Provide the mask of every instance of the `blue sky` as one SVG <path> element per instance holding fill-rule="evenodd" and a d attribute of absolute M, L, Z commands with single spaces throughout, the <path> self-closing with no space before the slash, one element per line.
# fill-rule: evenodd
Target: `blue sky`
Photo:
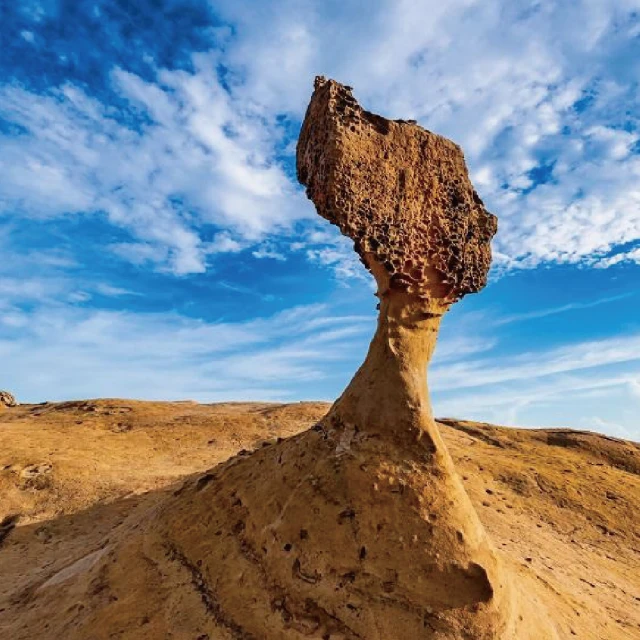
<path fill-rule="evenodd" d="M 640 440 L 640 1 L 373 0 L 369 2 L 306 0 L 245 1 L 164 0 L 38 1 L 4 3 L 0 16 L 0 383 L 24 401 L 110 396 L 211 401 L 234 399 L 334 399 L 363 359 L 376 319 L 372 284 L 346 240 L 316 214 L 294 178 L 294 145 L 315 75 L 327 75 L 352 86 L 362 105 L 389 117 L 411 119 L 462 144 L 476 188 L 500 222 L 490 286 L 456 306 L 445 319 L 430 379 L 436 414 L 527 426 L 572 426 Z"/>

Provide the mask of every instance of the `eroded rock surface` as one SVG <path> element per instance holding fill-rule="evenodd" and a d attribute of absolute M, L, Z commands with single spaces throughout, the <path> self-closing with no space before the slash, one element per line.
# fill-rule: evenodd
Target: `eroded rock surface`
<path fill-rule="evenodd" d="M 484 287 L 491 260 L 490 241 L 498 226 L 471 185 L 460 147 L 411 123 L 387 120 L 361 109 L 347 87 L 318 77 L 297 147 L 298 174 L 319 212 L 354 240 L 356 250 L 376 279 L 380 298 L 378 326 L 365 361 L 321 424 L 328 441 L 338 443 L 336 453 L 350 443 L 351 455 L 372 469 L 382 461 L 389 470 L 389 484 L 401 483 L 401 498 L 388 505 L 381 494 L 369 507 L 376 518 L 393 512 L 418 543 L 410 560 L 404 553 L 404 536 L 397 530 L 380 546 L 388 552 L 384 561 L 379 554 L 374 572 L 393 570 L 402 589 L 392 591 L 381 606 L 370 593 L 366 606 L 372 620 L 362 637 L 373 637 L 375 625 L 391 616 L 400 626 L 385 630 L 385 638 L 555 638 L 554 626 L 540 613 L 545 607 L 530 590 L 525 596 L 488 538 L 461 483 L 432 416 L 425 373 L 434 350 L 442 316 L 457 299 Z M 381 535 L 369 531 L 370 542 L 380 543 Z M 407 601 L 415 608 L 415 616 L 406 616 Z M 379 474 L 371 480 L 379 488 Z"/>
<path fill-rule="evenodd" d="M 392 287 L 423 295 L 434 295 L 452 301 L 467 293 L 479 291 L 485 284 L 491 257 L 489 242 L 497 229 L 497 220 L 486 208 L 470 182 L 462 151 L 458 145 L 415 124 L 404 121 L 391 121 L 363 109 L 352 96 L 350 88 L 320 77 L 315 81 L 315 89 L 298 142 L 297 167 L 299 180 L 307 187 L 307 194 L 316 206 L 319 214 L 338 226 L 343 233 L 354 240 L 356 250 L 368 266 L 372 257 L 387 271 Z"/>
<path fill-rule="evenodd" d="M 254 502 L 280 500 L 291 494 L 277 488 L 283 477 L 256 477 L 262 493 L 248 497 L 246 489 L 231 499 L 231 485 L 247 487 L 247 478 L 235 481 L 228 470 L 212 478 L 208 469 L 244 449 L 257 449 L 261 455 L 236 458 L 233 468 L 240 472 L 249 463 L 256 475 L 269 464 L 266 453 L 284 454 L 277 437 L 288 438 L 320 422 L 330 406 L 322 403 L 195 405 L 184 403 L 100 400 L 89 403 L 101 410 L 87 413 L 85 401 L 22 407 L 0 413 L 0 636 L 14 640 L 102 639 L 231 638 L 209 611 L 216 606 L 223 619 L 250 632 L 244 620 L 252 617 L 258 639 L 291 637 L 281 632 L 288 611 L 295 626 L 290 593 L 273 592 L 274 613 L 267 602 L 265 619 L 256 621 L 254 594 L 248 587 L 241 564 L 254 557 L 264 565 L 262 548 L 253 557 L 248 546 L 257 534 L 241 527 L 260 520 L 258 512 L 244 519 Z M 562 638 L 625 640 L 640 637 L 640 612 L 638 608 L 637 535 L 640 510 L 640 445 L 590 433 L 516 429 L 448 419 L 439 427 L 482 523 L 521 581 L 548 585 L 545 602 Z M 377 588 L 381 597 L 392 598 L 408 584 L 399 556 L 402 536 L 409 561 L 419 560 L 424 526 L 415 516 L 407 520 L 419 537 L 416 542 L 396 512 L 382 513 L 400 499 L 411 508 L 410 488 L 398 481 L 389 484 L 388 466 L 377 487 L 354 487 L 354 491 L 373 504 L 356 504 L 335 492 L 336 511 L 310 519 L 326 528 L 321 532 L 298 520 L 298 508 L 306 521 L 316 506 L 297 501 L 296 512 L 284 512 L 289 529 L 278 528 L 278 541 L 267 537 L 270 554 L 319 600 L 314 582 L 329 586 L 329 575 L 316 560 L 309 568 L 309 557 L 319 546 L 319 533 L 341 536 L 326 564 L 332 568 L 349 560 L 343 579 L 362 591 Z M 23 490 L 20 471 L 30 461 L 51 462 L 56 481 L 42 491 Z M 339 590 L 341 621 L 350 624 L 344 614 L 365 615 L 358 603 Z M 132 429 L 117 433 L 112 427 L 120 419 L 109 410 L 128 406 Z M 370 571 L 380 570 L 380 552 L 402 569 L 381 573 L 377 586 Z M 142 549 L 120 570 L 124 546 L 135 537 Z M 402 637 L 396 610 L 390 607 L 390 617 L 378 625 L 391 624 L 392 637 Z M 156 546 L 150 544 L 167 512 L 173 514 Z M 470 596 L 483 600 L 480 579 L 474 593 L 453 594 L 455 604 Z M 246 609 L 237 616 L 227 597 L 235 592 Z M 219 526 L 226 494 L 230 524 L 228 531 Z M 346 464 L 354 447 L 344 439 L 340 459 Z M 316 486 L 328 495 L 334 490 L 329 478 Z M 222 584 L 219 562 L 234 586 Z M 173 497 L 185 476 L 192 476 L 188 486 Z M 364 540 L 360 547 L 351 530 L 357 526 Z M 318 615 L 309 605 L 307 626 Z M 286 454 L 277 468 L 288 474 Z M 352 545 L 346 553 L 337 544 L 345 540 Z M 117 549 L 116 563 L 104 560 Z M 383 535 L 369 536 L 381 524 Z M 330 444 L 314 431 L 320 445 Z M 291 476 L 293 489 L 302 478 Z M 441 488 L 433 497 L 441 500 Z"/>

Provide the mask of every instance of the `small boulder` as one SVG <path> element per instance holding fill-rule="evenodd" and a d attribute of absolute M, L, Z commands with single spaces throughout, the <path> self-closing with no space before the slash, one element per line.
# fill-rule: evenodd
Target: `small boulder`
<path fill-rule="evenodd" d="M 7 391 L 0 390 L 0 407 L 14 407 L 19 405 L 16 399 L 12 394 Z"/>

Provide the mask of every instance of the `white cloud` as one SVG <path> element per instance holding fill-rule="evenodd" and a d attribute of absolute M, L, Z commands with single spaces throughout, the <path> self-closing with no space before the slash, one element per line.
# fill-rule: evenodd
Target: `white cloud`
<path fill-rule="evenodd" d="M 91 294 L 85 291 L 77 290 L 70 292 L 67 296 L 67 301 L 74 303 L 81 303 L 88 302 L 92 298 Z"/>
<path fill-rule="evenodd" d="M 468 336 L 455 335 L 437 339 L 438 340 L 432 363 L 431 367 L 436 367 L 440 364 L 446 362 L 464 359 L 469 356 L 490 351 L 496 346 L 498 340 L 491 338 L 482 338 L 478 336 Z"/>
<path fill-rule="evenodd" d="M 233 323 L 212 323 L 171 313 L 155 314 L 91 310 L 59 305 L 43 305 L 31 313 L 13 311 L 6 323 L 0 310 L 0 376 L 4 386 L 11 389 L 24 401 L 33 401 L 102 396 L 135 397 L 153 399 L 190 398 L 203 401 L 238 399 L 293 399 L 299 396 L 301 384 L 336 377 L 335 368 L 339 363 L 353 358 L 353 337 L 369 334 L 372 319 L 355 316 L 333 316 L 323 306 L 315 305 L 290 309 L 272 316 Z"/>
<path fill-rule="evenodd" d="M 230 291 L 240 294 L 258 298 L 265 302 L 272 302 L 280 299 L 276 295 L 267 292 L 263 292 L 253 288 L 233 283 L 231 283 L 221 280 L 216 283 L 217 286 Z"/>
<path fill-rule="evenodd" d="M 97 283 L 95 286 L 95 291 L 100 294 L 105 296 L 112 297 L 117 297 L 135 295 L 139 295 L 139 294 L 126 288 L 114 286 L 107 283 Z"/>
<path fill-rule="evenodd" d="M 624 262 L 632 262 L 640 264 L 640 247 L 628 251 L 624 251 L 616 254 L 610 257 L 597 260 L 594 264 L 594 267 L 603 268 Z"/>
<path fill-rule="evenodd" d="M 83 273 L 80 269 L 82 265 L 76 260 L 70 257 L 66 250 L 56 249 L 20 251 L 20 242 L 13 236 L 8 226 L 0 226 L 0 254 L 4 258 L 0 265 L 0 312 L 25 303 L 56 304 L 68 302 L 81 303 L 89 301 L 94 293 L 104 296 L 117 297 L 128 295 L 140 295 L 131 290 L 98 280 L 90 274 Z"/>
<path fill-rule="evenodd" d="M 353 249 L 353 241 L 349 238 L 343 236 L 334 228 L 327 230 L 315 231 L 308 234 L 304 242 L 299 243 L 293 250 L 304 250 L 309 261 L 332 269 L 339 282 L 343 284 L 356 280 L 362 280 L 375 290 L 375 283 L 373 277 L 368 272 Z"/>
<path fill-rule="evenodd" d="M 624 366 L 604 366 L 536 377 L 507 380 L 488 384 L 478 389 L 469 388 L 434 392 L 434 405 L 437 415 L 479 420 L 522 427 L 570 427 L 580 429 L 591 429 L 629 439 L 640 440 L 640 426 L 637 419 L 637 397 L 633 396 L 633 385 L 640 373 L 637 362 Z M 608 419 L 598 423 L 598 416 L 604 414 Z"/>
<path fill-rule="evenodd" d="M 235 239 L 227 232 L 221 232 L 216 234 L 211 242 L 207 245 L 206 252 L 211 254 L 220 253 L 234 253 L 240 251 L 244 248 L 242 243 Z"/>
<path fill-rule="evenodd" d="M 551 350 L 523 352 L 513 356 L 483 360 L 472 360 L 448 365 L 436 366 L 432 368 L 435 383 L 434 389 L 442 390 L 468 388 L 519 380 L 532 380 L 550 375 L 640 360 L 640 333 L 631 335 L 576 343 L 562 346 Z"/>
<path fill-rule="evenodd" d="M 482 195 L 500 219 L 500 232 L 494 244 L 501 268 L 532 267 L 543 262 L 616 264 L 608 255 L 614 248 L 640 239 L 640 155 L 631 153 L 639 138 L 637 109 L 640 66 L 632 46 L 638 31 L 630 12 L 639 8 L 637 0 L 581 0 L 569 4 L 465 0 L 440 3 L 429 0 L 368 3 L 366 12 L 359 5 L 281 0 L 262 6 L 247 0 L 217 0 L 212 9 L 234 28 L 218 27 L 215 36 L 224 49 L 194 56 L 194 72 L 159 70 L 153 83 L 121 69 L 113 69 L 113 86 L 130 105 L 130 117 L 145 114 L 149 120 L 138 129 L 117 121 L 118 111 L 68 84 L 41 96 L 7 84 L 1 90 L 1 115 L 25 128 L 25 135 L 2 139 L 0 207 L 42 216 L 104 210 L 111 222 L 132 232 L 136 240 L 116 249 L 121 256 L 180 274 L 204 271 L 211 253 L 262 241 L 267 235 L 287 230 L 295 219 L 314 217 L 312 208 L 276 159 L 276 149 L 286 141 L 275 117 L 285 112 L 301 120 L 315 74 L 322 73 L 353 85 L 364 106 L 394 117 L 416 117 L 424 126 L 453 138 L 463 146 Z M 357 272 L 330 245 L 309 250 L 310 259 L 335 266 L 348 278 Z M 210 223 L 226 231 L 230 242 L 207 246 L 201 228 Z M 536 186 L 530 171 L 548 165 L 548 182 Z M 224 86 L 217 81 L 216 64 L 222 63 L 228 71 L 229 82 Z"/>
<path fill-rule="evenodd" d="M 274 145 L 279 133 L 269 115 L 256 106 L 238 103 L 217 83 L 213 56 L 199 56 L 195 73 L 160 71 L 156 85 L 117 68 L 112 75 L 115 88 L 138 111 L 149 115 L 153 121 L 131 128 L 113 118 L 117 112 L 68 84 L 46 95 L 35 95 L 11 84 L 0 88 L 0 115 L 26 131 L 19 136 L 5 135 L 2 140 L 0 208 L 38 217 L 45 217 L 103 211 L 112 224 L 128 229 L 140 241 L 116 244 L 112 247 L 120 256 L 139 264 L 148 263 L 181 274 L 204 272 L 208 253 L 238 250 L 241 238 L 256 241 L 310 214 L 310 208 L 273 158 Z M 198 230 L 205 224 L 226 229 L 211 243 L 203 243 Z"/>
<path fill-rule="evenodd" d="M 434 396 L 434 406 L 438 415 L 459 417 L 522 426 L 560 426 L 597 429 L 593 416 L 606 415 L 611 427 L 602 429 L 608 434 L 640 440 L 640 426 L 637 419 L 637 400 L 640 396 L 640 334 L 631 335 L 579 342 L 570 345 L 518 354 L 501 354 L 499 350 L 490 349 L 471 359 L 463 353 L 442 363 L 435 359 L 430 371 L 430 386 Z"/>
<path fill-rule="evenodd" d="M 19 300 L 40 299 L 58 293 L 65 288 L 65 282 L 55 279 L 26 278 L 6 277 L 0 277 L 0 298 L 15 301 Z"/>
<path fill-rule="evenodd" d="M 369 3 L 364 13 L 347 3 L 337 11 L 335 4 L 282 0 L 261 12 L 250 1 L 215 2 L 215 10 L 237 26 L 238 38 L 228 44 L 227 59 L 244 72 L 248 82 L 238 88 L 239 95 L 258 100 L 274 111 L 290 111 L 299 117 L 310 92 L 310 77 L 319 72 L 355 86 L 356 96 L 369 108 L 393 117 L 415 117 L 426 127 L 451 137 L 464 147 L 474 177 L 482 188 L 481 194 L 500 219 L 500 231 L 494 245 L 502 267 L 533 267 L 543 262 L 576 263 L 607 254 L 614 247 L 640 238 L 640 156 L 629 154 L 638 140 L 638 87 L 640 64 L 631 52 L 636 27 L 630 13 L 638 8 L 637 0 L 583 1 L 571 3 L 536 3 L 463 0 L 439 4 L 429 0 Z M 536 186 L 529 172 L 548 162 L 554 163 L 549 183 Z M 593 99 L 578 112 L 573 105 L 588 94 Z M 621 114 L 625 114 L 627 130 L 622 129 Z M 312 251 L 310 257 L 322 260 L 322 255 Z M 282 64 L 294 63 L 282 74 Z M 627 60 L 619 55 L 628 46 Z"/>
<path fill-rule="evenodd" d="M 270 259 L 280 261 L 285 261 L 286 257 L 284 254 L 268 244 L 264 244 L 260 246 L 259 245 L 258 249 L 252 252 L 253 257 L 260 259 Z"/>
<path fill-rule="evenodd" d="M 608 296 L 588 301 L 567 303 L 567 304 L 555 307 L 543 308 L 531 311 L 506 315 L 502 316 L 490 321 L 490 325 L 497 326 L 547 317 L 573 311 L 587 309 L 607 304 L 628 298 L 637 294 L 634 292 L 631 292 L 612 296 Z"/>

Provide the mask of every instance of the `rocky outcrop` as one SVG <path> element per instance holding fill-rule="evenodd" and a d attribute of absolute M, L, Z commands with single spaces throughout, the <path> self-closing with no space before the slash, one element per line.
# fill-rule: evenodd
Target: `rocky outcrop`
<path fill-rule="evenodd" d="M 238 602 L 244 594 L 249 617 L 254 618 L 254 595 L 245 578 L 252 571 L 249 556 L 259 560 L 248 545 L 257 537 L 241 503 L 251 491 L 245 488 L 231 498 L 231 470 L 202 472 L 244 448 L 262 450 L 233 461 L 234 474 L 259 459 L 258 469 L 276 463 L 265 452 L 280 456 L 284 443 L 276 443 L 321 421 L 330 406 L 320 403 L 195 405 L 110 399 L 89 402 L 102 410 L 88 413 L 85 402 L 48 403 L 47 407 L 20 407 L 0 415 L 0 638 L 15 640 L 103 639 L 112 638 L 150 640 L 169 638 L 224 640 L 242 635 L 221 629 L 218 616 L 236 629 L 248 626 L 228 599 L 234 587 L 220 580 L 222 574 L 237 580 Z M 640 512 L 640 445 L 588 432 L 519 429 L 448 419 L 437 423 L 473 504 L 521 592 L 535 595 L 544 584 L 544 603 L 562 638 L 626 640 L 639 637 L 637 546 Z M 419 560 L 422 542 L 414 542 L 392 511 L 381 519 L 381 510 L 394 499 L 399 504 L 410 491 L 403 484 L 379 482 L 378 489 L 356 486 L 353 493 L 370 491 L 372 503 L 337 509 L 323 526 L 347 537 L 358 526 L 358 537 L 344 556 L 336 547 L 337 563 L 349 562 L 343 580 L 364 589 L 375 581 L 371 570 L 380 565 L 380 549 L 371 545 L 367 513 L 376 518 L 372 531 L 395 526 L 396 542 L 390 530 L 379 544 L 393 543 L 391 556 L 398 563 L 399 550 Z M 309 575 L 305 562 L 321 544 L 316 501 L 305 512 L 294 497 L 282 516 L 291 528 L 278 530 L 283 544 L 270 543 L 266 551 L 295 573 L 312 598 L 331 575 Z M 23 490 L 21 472 L 26 461 L 50 462 L 56 474 L 49 488 Z M 268 613 L 257 639 L 278 637 L 293 598 L 283 591 L 272 598 L 280 619 Z M 378 585 L 379 598 L 397 598 L 405 582 L 406 566 L 396 575 L 389 570 Z M 110 408 L 126 408 L 133 429 L 115 433 Z M 289 626 L 317 625 L 310 602 L 305 616 L 292 611 Z M 266 476 L 256 479 L 263 488 L 262 499 L 278 489 Z M 225 503 L 229 509 L 230 530 L 218 526 Z M 166 486 L 186 475 L 194 479 L 184 488 Z M 341 602 L 340 616 L 359 604 L 352 599 Z M 322 480 L 321 489 L 330 494 L 338 481 Z M 343 505 L 346 495 L 336 492 L 334 500 Z M 166 502 L 172 518 L 157 507 Z M 215 556 L 220 546 L 230 557 Z M 394 621 L 382 618 L 381 629 Z M 247 481 L 234 475 L 240 488 Z M 347 461 L 349 450 L 338 459 Z M 157 521 L 164 521 L 162 535 Z"/>
<path fill-rule="evenodd" d="M 19 405 L 15 397 L 9 392 L 0 390 L 0 409 L 6 407 L 14 407 Z"/>

